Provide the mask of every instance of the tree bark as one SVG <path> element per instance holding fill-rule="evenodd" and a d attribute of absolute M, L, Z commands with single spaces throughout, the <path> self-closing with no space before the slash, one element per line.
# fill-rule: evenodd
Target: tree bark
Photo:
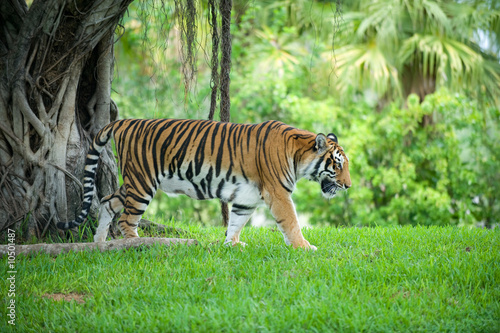
<path fill-rule="evenodd" d="M 209 23 L 211 27 L 212 40 L 211 89 L 211 98 L 210 109 L 208 119 L 213 121 L 217 102 L 217 96 L 220 91 L 220 120 L 226 122 L 230 122 L 230 80 L 231 58 L 232 47 L 231 44 L 231 34 L 230 29 L 232 5 L 232 0 L 209 0 Z M 229 210 L 227 202 L 221 201 L 221 211 L 223 226 L 227 228 L 229 220 Z M 221 19 L 220 35 L 217 20 L 218 12 L 220 13 Z M 222 55 L 222 59 L 220 65 L 220 76 L 219 73 L 219 51 Z M 219 50 L 219 39 L 223 39 Z M 219 12 L 216 8 L 216 3 L 219 3 Z"/>
<path fill-rule="evenodd" d="M 87 251 L 98 250 L 102 252 L 106 251 L 145 247 L 149 247 L 155 244 L 161 244 L 167 246 L 179 244 L 192 245 L 198 245 L 198 241 L 194 239 L 166 238 L 156 238 L 143 237 L 139 238 L 135 238 L 112 240 L 104 242 L 84 243 L 61 243 L 47 244 L 21 245 L 15 245 L 15 256 L 22 254 L 27 255 L 31 254 L 44 253 L 48 254 L 52 256 L 56 256 L 62 253 Z M 12 255 L 12 245 L 0 245 L 0 258 Z"/>
<path fill-rule="evenodd" d="M 182 229 L 166 226 L 162 224 L 155 223 L 151 221 L 145 219 L 141 219 L 139 222 L 139 227 L 150 234 L 151 234 L 155 235 L 159 233 L 166 234 L 174 234 L 178 236 L 184 236 L 188 235 L 188 232 Z"/>
<path fill-rule="evenodd" d="M 99 129 L 118 117 L 118 110 L 110 97 L 113 68 L 113 46 L 115 29 L 131 0 L 35 0 L 29 9 L 24 0 L 0 1 L 0 233 L 9 228 L 14 229 L 26 238 L 41 238 L 49 231 L 56 232 L 55 223 L 70 220 L 78 214 L 81 206 L 83 167 L 87 150 L 91 139 Z M 116 164 L 109 147 L 102 156 L 96 184 L 98 197 L 108 194 L 117 188 Z"/>

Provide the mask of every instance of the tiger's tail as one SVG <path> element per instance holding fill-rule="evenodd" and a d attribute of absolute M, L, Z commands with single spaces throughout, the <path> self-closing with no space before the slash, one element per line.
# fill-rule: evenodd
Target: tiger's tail
<path fill-rule="evenodd" d="M 96 170 L 100 154 L 111 137 L 112 136 L 115 122 L 113 122 L 100 130 L 95 137 L 90 147 L 86 157 L 84 177 L 84 197 L 81 211 L 77 218 L 73 221 L 57 223 L 57 228 L 65 230 L 77 227 L 85 221 L 89 213 L 93 196 L 94 196 L 94 189 Z"/>

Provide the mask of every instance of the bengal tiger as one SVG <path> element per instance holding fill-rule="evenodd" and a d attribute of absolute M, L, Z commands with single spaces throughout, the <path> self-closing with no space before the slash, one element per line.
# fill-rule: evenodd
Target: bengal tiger
<path fill-rule="evenodd" d="M 125 238 L 138 237 L 137 228 L 140 219 L 158 189 L 168 194 L 184 194 L 197 200 L 217 198 L 224 202 L 232 203 L 225 244 L 238 245 L 240 232 L 258 205 L 263 202 L 268 206 L 287 245 L 316 250 L 302 235 L 291 195 L 298 180 L 303 177 L 319 183 L 324 197 L 333 198 L 338 191 L 348 189 L 351 185 L 348 159 L 334 134 L 316 134 L 295 128 L 278 121 L 268 121 L 258 124 L 239 124 L 202 120 L 162 119 L 126 119 L 113 122 L 101 129 L 95 137 L 86 157 L 84 179 L 84 198 L 81 212 L 74 221 L 57 223 L 57 228 L 64 229 L 76 227 L 86 220 L 94 193 L 94 182 L 99 155 L 108 141 L 113 136 L 124 184 L 114 193 L 102 199 L 98 218 L 99 222 L 94 241 L 105 242 L 112 217 L 124 209 L 117 225 Z"/>

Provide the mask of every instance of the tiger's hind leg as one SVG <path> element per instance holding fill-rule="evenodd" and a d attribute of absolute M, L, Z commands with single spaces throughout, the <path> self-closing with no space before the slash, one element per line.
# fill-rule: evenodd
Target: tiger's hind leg
<path fill-rule="evenodd" d="M 125 204 L 125 209 L 118 222 L 118 226 L 122 234 L 126 238 L 130 238 L 139 237 L 137 230 L 138 225 L 141 218 L 146 209 L 153 197 L 154 193 L 152 195 L 144 194 L 140 194 L 129 190 L 126 197 Z"/>
<path fill-rule="evenodd" d="M 239 236 L 242 229 L 249 219 L 255 210 L 255 207 L 249 207 L 237 204 L 233 204 L 231 209 L 231 213 L 226 234 L 226 238 L 224 244 L 229 245 L 230 244 L 234 246 L 237 244 L 246 245 L 245 243 L 239 241 Z"/>
<path fill-rule="evenodd" d="M 94 242 L 104 242 L 107 238 L 109 227 L 115 215 L 123 209 L 125 201 L 126 194 L 126 190 L 124 186 L 121 186 L 117 191 L 112 194 L 105 197 L 101 200 L 101 205 L 99 210 L 98 225 L 94 238 Z"/>

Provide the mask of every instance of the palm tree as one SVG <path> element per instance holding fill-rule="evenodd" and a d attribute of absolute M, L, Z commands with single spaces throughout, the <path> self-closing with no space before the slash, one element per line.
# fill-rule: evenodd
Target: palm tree
<path fill-rule="evenodd" d="M 500 66 L 499 62 L 500 30 L 500 8 L 495 1 L 485 1 L 465 0 L 461 1 L 443 0 L 358 0 L 350 3 L 350 8 L 344 8 L 343 26 L 339 42 L 345 44 L 337 49 L 334 54 L 338 76 L 337 85 L 341 92 L 353 87 L 360 90 L 372 89 L 381 99 L 405 99 L 411 93 L 417 94 L 422 100 L 440 86 L 445 86 L 455 91 L 465 92 L 475 97 L 500 105 Z"/>

